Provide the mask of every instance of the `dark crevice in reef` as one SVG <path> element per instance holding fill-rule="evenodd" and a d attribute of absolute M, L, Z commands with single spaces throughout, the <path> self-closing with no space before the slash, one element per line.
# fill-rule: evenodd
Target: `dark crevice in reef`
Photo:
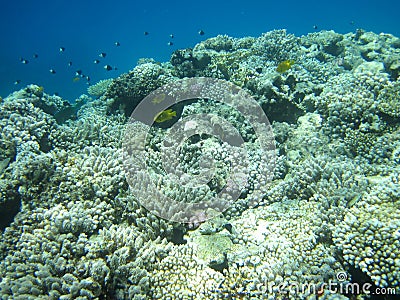
<path fill-rule="evenodd" d="M 223 271 L 226 269 L 228 269 L 228 264 L 227 255 L 228 254 L 224 253 L 224 260 L 220 263 L 219 263 L 212 261 L 209 266 L 216 271 L 222 273 L 223 275 Z"/>
<path fill-rule="evenodd" d="M 359 291 L 355 288 L 352 290 L 351 288 L 347 289 L 348 294 L 345 293 L 343 294 L 351 299 L 360 299 L 355 296 L 362 293 L 363 286 L 368 288 L 371 293 L 366 299 L 371 300 L 383 300 L 400 299 L 399 297 L 400 295 L 380 295 L 374 294 L 374 291 L 378 289 L 378 288 L 367 274 L 363 273 L 360 269 L 353 266 L 349 266 L 347 271 L 351 276 L 351 280 L 350 284 L 353 284 L 354 287 L 359 287 Z"/>
<path fill-rule="evenodd" d="M 379 113 L 378 115 L 382 120 L 383 121 L 389 125 L 395 125 L 399 123 L 400 122 L 399 118 L 394 117 L 384 113 Z"/>
<path fill-rule="evenodd" d="M 325 226 L 321 228 L 316 232 L 317 238 L 316 237 L 317 242 L 328 246 L 333 245 L 334 245 L 333 239 L 332 236 L 332 231 L 326 226 Z"/>
<path fill-rule="evenodd" d="M 132 113 L 135 108 L 140 101 L 141 100 L 134 97 L 117 97 L 113 104 L 111 105 L 110 110 L 111 111 L 118 111 L 121 109 L 123 110 L 126 117 L 129 117 Z"/>
<path fill-rule="evenodd" d="M 52 147 L 49 142 L 48 135 L 44 135 L 41 139 L 39 144 L 40 148 L 41 151 L 45 153 L 48 153 L 51 149 L 52 151 Z"/>
<path fill-rule="evenodd" d="M 5 228 L 9 226 L 13 222 L 14 218 L 20 210 L 21 206 L 21 200 L 19 199 L 7 198 L 4 202 L 0 203 L 0 231 L 4 231 Z"/>
<path fill-rule="evenodd" d="M 303 111 L 293 104 L 291 103 L 287 102 L 285 103 L 262 105 L 262 108 L 265 113 L 268 117 L 269 121 L 271 122 L 275 121 L 280 122 L 296 123 L 298 118 L 299 117 L 303 115 L 304 115 L 304 111 Z"/>
<path fill-rule="evenodd" d="M 186 231 L 183 227 L 175 227 L 173 230 L 171 238 L 169 240 L 176 245 L 180 245 L 185 244 L 188 242 L 183 238 Z"/>

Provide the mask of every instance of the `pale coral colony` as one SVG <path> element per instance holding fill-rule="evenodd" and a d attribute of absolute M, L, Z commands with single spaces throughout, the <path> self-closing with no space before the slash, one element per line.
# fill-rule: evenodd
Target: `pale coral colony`
<path fill-rule="evenodd" d="M 346 34 L 322 31 L 298 37 L 276 29 L 257 37 L 233 38 L 221 35 L 203 41 L 191 48 L 174 51 L 169 62 L 159 63 L 151 59 L 141 59 L 133 70 L 116 78 L 102 81 L 92 87 L 73 105 L 35 85 L 30 85 L 2 99 L 0 105 L 0 222 L 1 228 L 0 299 L 355 299 L 351 293 L 339 293 L 326 288 L 313 291 L 289 289 L 290 284 L 360 284 L 369 284 L 372 288 L 400 293 L 400 80 L 400 39 L 389 34 L 377 34 L 360 30 Z M 133 109 L 143 98 L 158 87 L 185 77 L 207 77 L 224 79 L 248 91 L 263 109 L 272 124 L 276 144 L 276 163 L 274 175 L 262 193 L 252 193 L 269 171 L 262 167 L 252 170 L 248 184 L 238 200 L 220 216 L 191 226 L 158 218 L 142 207 L 130 192 L 124 175 L 121 147 L 124 125 Z M 237 113 L 219 104 L 200 100 L 186 104 L 177 112 L 176 119 L 192 113 L 206 113 L 211 111 L 232 122 L 247 142 L 251 141 L 253 133 Z M 180 155 L 187 169 L 195 168 L 201 142 L 194 140 Z M 168 130 L 168 126 L 154 126 L 152 146 L 155 150 Z M 168 192 L 178 201 L 188 196 L 183 187 L 177 186 Z M 216 141 L 211 139 L 207 144 L 222 161 L 225 154 Z M 216 177 L 208 190 L 190 195 L 193 199 L 204 196 L 221 183 Z M 249 154 L 250 161 L 259 161 L 256 151 Z M 359 299 L 368 299 L 367 291 L 360 291 Z M 279 63 L 288 62 L 277 71 Z"/>

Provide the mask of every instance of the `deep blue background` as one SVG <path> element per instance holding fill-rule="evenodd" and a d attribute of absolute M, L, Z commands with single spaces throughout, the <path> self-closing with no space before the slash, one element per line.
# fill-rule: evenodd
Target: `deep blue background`
<path fill-rule="evenodd" d="M 391 33 L 400 37 L 400 22 L 396 20 L 400 9 L 400 0 L 362 1 L 257 1 L 253 0 L 241 1 L 236 0 L 230 1 L 203 0 L 199 1 L 143 1 L 127 0 L 119 1 L 51 0 L 26 1 L 3 1 L 0 12 L 2 23 L 0 30 L 1 45 L 0 50 L 0 96 L 5 97 L 11 92 L 31 83 L 44 86 L 46 92 L 51 94 L 57 92 L 63 97 L 71 101 L 87 90 L 87 85 L 84 79 L 74 82 L 75 71 L 79 69 L 91 77 L 92 84 L 101 79 L 114 77 L 133 68 L 140 57 L 152 57 L 159 61 L 167 61 L 173 50 L 192 46 L 203 39 L 220 34 L 227 34 L 234 37 L 253 36 L 275 29 L 285 28 L 289 32 L 300 36 L 315 31 L 312 25 L 317 25 L 319 30 L 334 30 L 340 33 L 346 33 L 361 28 L 370 31 Z M 106 52 L 107 56 L 96 66 L 92 60 L 97 59 L 100 52 Z M 104 64 L 115 66 L 119 70 L 107 72 L 103 69 Z M 20 57 L 28 59 L 29 63 L 25 65 L 20 62 Z M 200 29 L 206 33 L 203 37 L 197 33 Z M 66 48 L 65 53 L 58 52 L 61 46 Z M 114 41 L 120 41 L 121 47 L 114 46 Z M 58 72 L 53 75 L 49 71 L 50 67 Z M 22 80 L 18 86 L 13 83 L 18 79 Z M 143 31 L 148 31 L 150 35 L 144 36 Z M 72 61 L 73 65 L 68 68 L 68 61 Z M 175 34 L 173 40 L 169 37 L 171 33 Z M 171 39 L 173 46 L 166 45 Z M 34 53 L 39 54 L 38 58 L 33 58 Z"/>

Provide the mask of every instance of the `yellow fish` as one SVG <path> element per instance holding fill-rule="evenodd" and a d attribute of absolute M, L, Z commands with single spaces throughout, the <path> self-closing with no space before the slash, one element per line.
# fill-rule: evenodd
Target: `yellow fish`
<path fill-rule="evenodd" d="M 75 77 L 71 80 L 74 82 L 78 82 L 80 79 L 80 77 Z"/>
<path fill-rule="evenodd" d="M 166 95 L 164 94 L 158 94 L 160 95 L 156 95 L 152 100 L 153 105 L 154 104 L 158 104 L 162 102 L 165 99 Z"/>
<path fill-rule="evenodd" d="M 284 61 L 279 63 L 276 69 L 276 71 L 280 73 L 284 73 L 284 72 L 288 71 L 295 62 L 294 60 L 286 60 Z"/>
<path fill-rule="evenodd" d="M 161 123 L 170 120 L 174 117 L 176 117 L 176 111 L 171 110 L 173 109 L 168 109 L 159 113 L 154 117 L 154 121 L 157 123 Z"/>

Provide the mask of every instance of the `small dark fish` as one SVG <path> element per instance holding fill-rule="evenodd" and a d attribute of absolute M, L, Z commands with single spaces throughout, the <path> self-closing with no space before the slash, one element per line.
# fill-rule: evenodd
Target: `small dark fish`
<path fill-rule="evenodd" d="M 356 23 L 353 21 L 354 20 L 350 21 L 350 25 L 354 25 Z"/>
<path fill-rule="evenodd" d="M 95 64 L 101 63 L 100 62 L 100 60 L 96 59 L 92 62 Z"/>
<path fill-rule="evenodd" d="M 82 74 L 82 70 L 78 70 L 75 72 L 75 76 L 81 76 Z"/>
<path fill-rule="evenodd" d="M 109 66 L 111 65 L 106 65 L 105 64 L 104 69 L 108 71 L 113 70 L 113 67 Z"/>
<path fill-rule="evenodd" d="M 16 85 L 20 83 L 22 81 L 18 79 L 13 83 Z"/>
<path fill-rule="evenodd" d="M 172 43 L 171 41 L 167 43 L 168 46 L 172 46 L 173 45 L 173 41 Z"/>
<path fill-rule="evenodd" d="M 149 35 L 149 32 L 145 31 L 144 30 L 144 34 L 145 36 Z"/>
<path fill-rule="evenodd" d="M 23 64 L 27 64 L 30 62 L 26 59 L 22 58 L 20 58 L 21 63 Z"/>
<path fill-rule="evenodd" d="M 89 81 L 90 81 L 90 77 L 88 76 L 86 76 L 86 80 Z"/>
<path fill-rule="evenodd" d="M 313 25 L 313 29 L 316 29 L 314 30 L 318 29 L 318 26 L 317 25 Z"/>
<path fill-rule="evenodd" d="M 118 46 L 116 47 L 120 46 L 120 44 L 117 40 L 114 44 L 116 45 L 114 46 Z"/>
<path fill-rule="evenodd" d="M 170 38 L 174 38 L 174 35 L 172 34 L 169 35 Z"/>
<path fill-rule="evenodd" d="M 56 74 L 56 71 L 54 69 L 50 69 L 49 72 L 52 74 Z"/>
<path fill-rule="evenodd" d="M 105 58 L 107 54 L 102 52 L 102 53 L 99 54 L 99 57 L 104 58 Z"/>
<path fill-rule="evenodd" d="M 68 66 L 71 67 L 72 66 L 72 62 L 70 62 L 72 61 L 68 62 Z"/>
<path fill-rule="evenodd" d="M 203 35 L 205 34 L 203 30 L 199 30 L 198 34 L 202 36 Z"/>
<path fill-rule="evenodd" d="M 33 54 L 33 58 L 36 58 L 34 59 L 38 58 L 38 54 L 34 53 L 36 54 Z"/>
<path fill-rule="evenodd" d="M 60 47 L 59 50 L 59 52 L 64 52 L 65 51 L 65 47 Z"/>

